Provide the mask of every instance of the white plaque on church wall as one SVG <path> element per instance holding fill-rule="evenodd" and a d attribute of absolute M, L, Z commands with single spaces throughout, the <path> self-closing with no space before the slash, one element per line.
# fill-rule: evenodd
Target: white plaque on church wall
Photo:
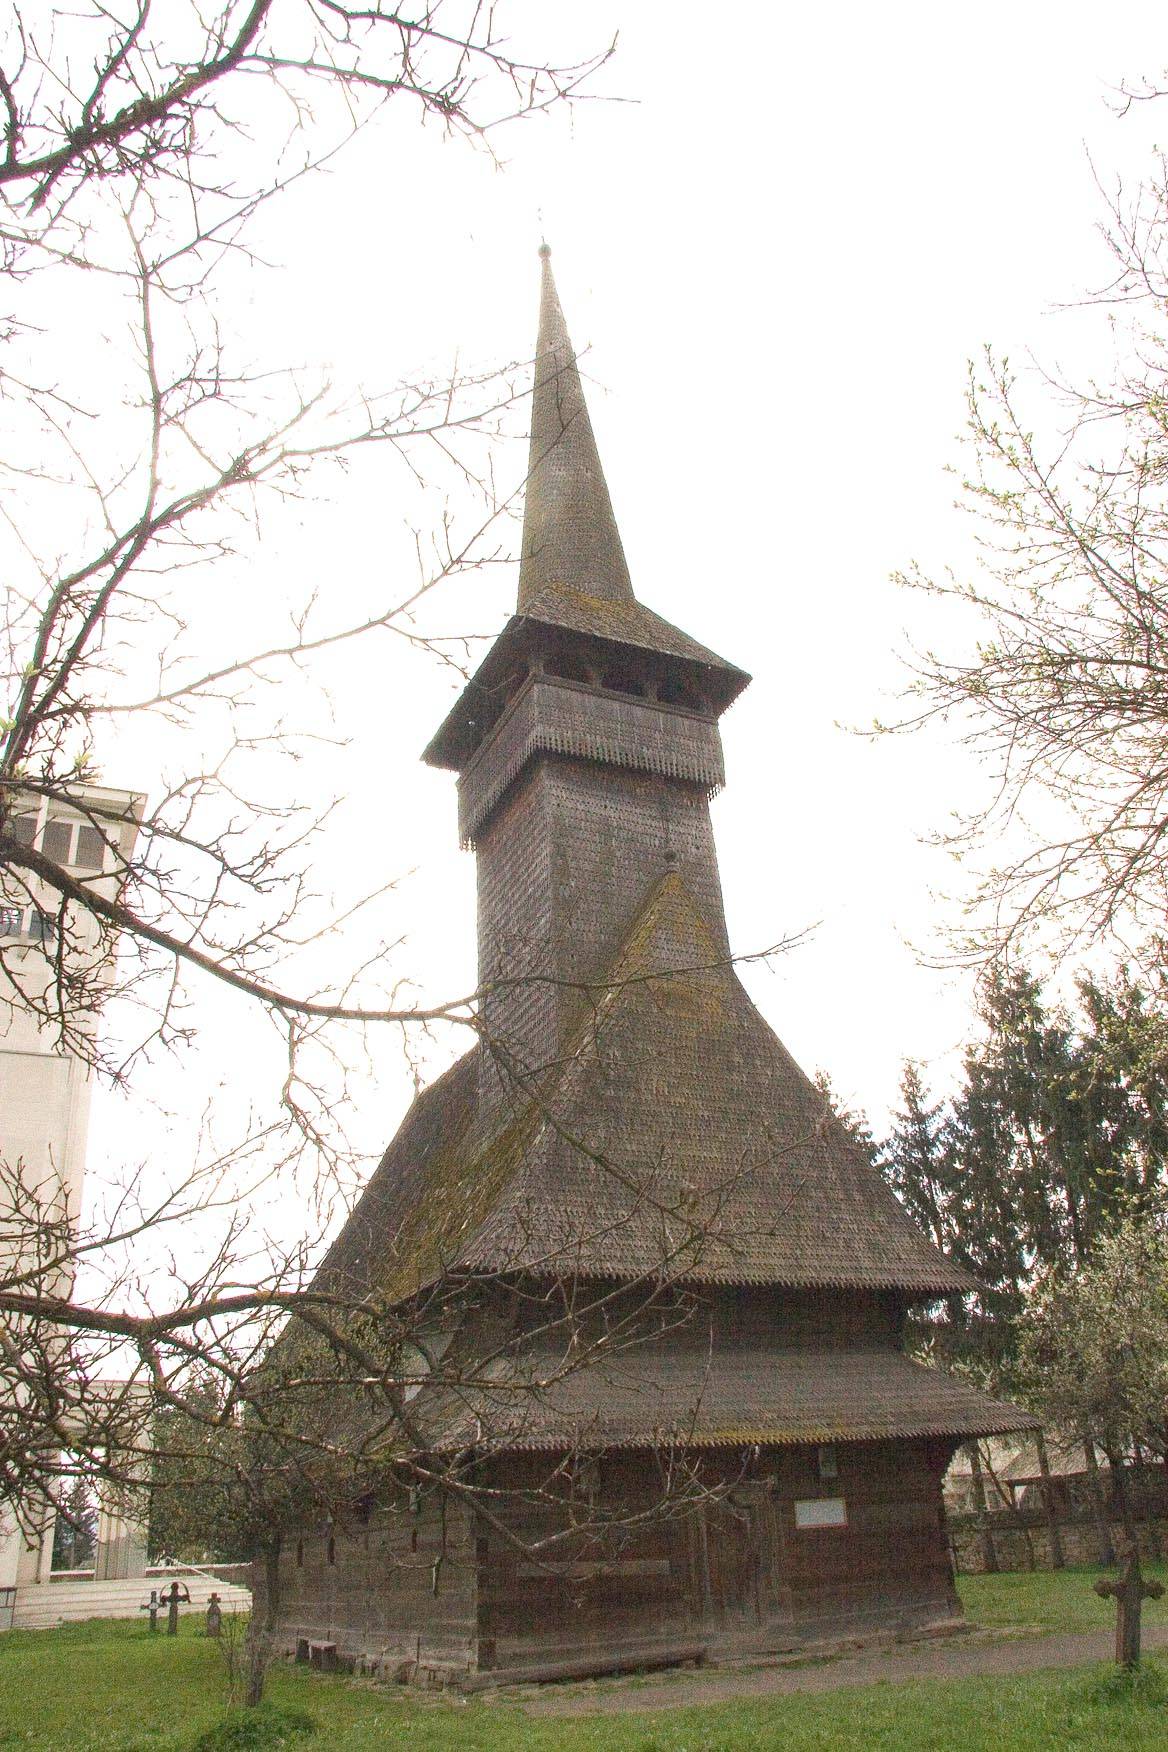
<path fill-rule="evenodd" d="M 847 1526 L 846 1502 L 841 1498 L 799 1500 L 794 1503 L 796 1529 Z"/>

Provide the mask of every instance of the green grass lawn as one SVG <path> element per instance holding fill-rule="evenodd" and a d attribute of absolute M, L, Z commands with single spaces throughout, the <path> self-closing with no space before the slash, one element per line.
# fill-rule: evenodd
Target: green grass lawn
<path fill-rule="evenodd" d="M 826 1693 L 580 1720 L 525 1717 L 519 1706 L 475 1698 L 459 1704 L 279 1666 L 268 1681 L 273 1706 L 307 1709 L 318 1724 L 315 1733 L 287 1742 L 303 1752 L 673 1752 L 828 1752 L 837 1748 L 870 1748 L 890 1752 L 1111 1752 L 1163 1752 L 1168 1744 L 1168 1703 L 1099 1700 L 1096 1670 L 948 1681 L 916 1681 Z M 150 1636 L 142 1623 L 109 1621 L 0 1636 L 0 1748 L 34 1752 L 189 1752 L 196 1738 L 224 1714 L 226 1687 L 223 1660 L 194 1619 L 185 1622 L 178 1640 Z M 1076 1629 L 1108 1625 L 1108 1607 L 1089 1593 L 1093 1570 L 1054 1575 L 969 1578 L 961 1584 L 970 1617 L 982 1623 Z"/>
<path fill-rule="evenodd" d="M 1012 1573 L 993 1576 L 962 1576 L 958 1585 L 969 1621 L 989 1627 L 1007 1627 L 1013 1625 L 1040 1626 L 1045 1630 L 1086 1631 L 1115 1626 L 1115 1604 L 1094 1594 L 1092 1584 L 1104 1571 L 1097 1566 L 1069 1568 L 1059 1572 Z M 1145 1564 L 1144 1573 L 1158 1579 L 1168 1587 L 1168 1565 Z M 1150 1623 L 1164 1621 L 1165 1607 L 1152 1604 L 1147 1608 Z"/>

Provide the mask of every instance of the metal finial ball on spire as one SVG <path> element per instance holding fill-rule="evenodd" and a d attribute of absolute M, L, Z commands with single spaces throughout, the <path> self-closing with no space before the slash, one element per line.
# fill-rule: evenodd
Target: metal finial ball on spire
<path fill-rule="evenodd" d="M 548 260 L 551 256 L 551 247 L 544 241 L 539 245 L 538 253 L 541 259 Z"/>

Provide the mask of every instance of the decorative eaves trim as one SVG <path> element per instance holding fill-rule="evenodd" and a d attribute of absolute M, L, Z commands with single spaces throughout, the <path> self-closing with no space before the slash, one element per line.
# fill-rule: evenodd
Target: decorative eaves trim
<path fill-rule="evenodd" d="M 459 829 L 461 846 L 471 849 L 490 815 L 531 759 L 541 751 L 636 769 L 700 785 L 712 796 L 726 781 L 718 724 L 696 714 L 632 696 L 608 694 L 554 677 L 536 676 L 523 688 L 489 739 L 481 746 L 459 780 Z"/>

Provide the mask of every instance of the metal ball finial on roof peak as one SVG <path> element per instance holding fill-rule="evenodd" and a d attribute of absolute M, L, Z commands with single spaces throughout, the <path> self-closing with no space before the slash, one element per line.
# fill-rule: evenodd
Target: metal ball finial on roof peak
<path fill-rule="evenodd" d="M 550 259 L 552 252 L 550 246 L 546 241 L 542 241 L 539 247 L 538 252 L 540 258 L 545 261 Z"/>

